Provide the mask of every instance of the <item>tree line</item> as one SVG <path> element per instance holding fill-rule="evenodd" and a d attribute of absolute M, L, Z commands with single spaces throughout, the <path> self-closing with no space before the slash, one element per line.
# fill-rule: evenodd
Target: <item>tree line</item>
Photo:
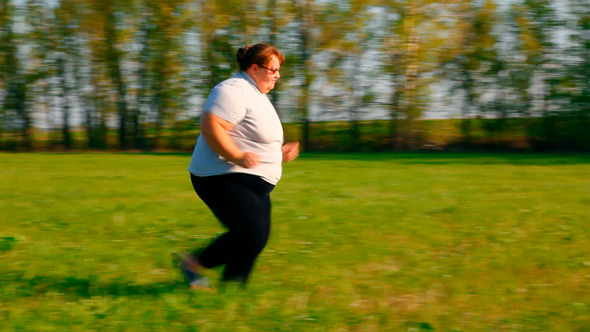
<path fill-rule="evenodd" d="M 286 57 L 278 86 L 270 95 L 284 121 L 299 124 L 298 137 L 305 147 L 313 146 L 313 124 L 322 119 L 346 121 L 350 141 L 360 143 L 366 119 L 378 118 L 387 121 L 387 149 L 418 149 L 424 146 L 424 116 L 437 107 L 454 110 L 445 116 L 456 118 L 463 143 L 470 144 L 480 130 L 499 140 L 510 130 L 511 118 L 517 118 L 529 145 L 590 149 L 590 8 L 586 0 L 443 0 L 124 0 L 0 0 L 0 149 L 31 150 L 39 132 L 47 133 L 50 146 L 71 150 L 76 137 L 81 138 L 88 149 L 106 149 L 110 135 L 115 131 L 117 148 L 147 150 L 159 149 L 164 135 L 175 135 L 196 126 L 202 103 L 213 86 L 236 71 L 235 54 L 237 48 L 257 42 L 269 42 L 283 51 Z"/>

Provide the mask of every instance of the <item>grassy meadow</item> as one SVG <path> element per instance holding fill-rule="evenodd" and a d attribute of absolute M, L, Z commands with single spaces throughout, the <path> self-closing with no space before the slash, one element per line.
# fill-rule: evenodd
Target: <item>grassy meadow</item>
<path fill-rule="evenodd" d="M 187 170 L 189 154 L 0 154 L 0 159 L 0 331 L 484 331 L 590 331 L 590 155 L 417 153 L 397 154 L 306 154 L 284 167 L 284 176 L 273 193 L 273 229 L 269 243 L 259 259 L 247 290 L 214 284 L 216 292 L 190 292 L 172 265 L 169 254 L 202 246 L 223 229 L 192 190 Z M 215 281 L 221 271 L 206 271 Z"/>

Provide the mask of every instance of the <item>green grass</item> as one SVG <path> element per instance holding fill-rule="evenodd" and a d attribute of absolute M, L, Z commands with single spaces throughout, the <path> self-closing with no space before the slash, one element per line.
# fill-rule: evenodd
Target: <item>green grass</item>
<path fill-rule="evenodd" d="M 273 193 L 273 228 L 270 242 L 259 259 L 247 290 L 228 288 L 212 293 L 189 292 L 170 262 L 170 253 L 202 246 L 223 229 L 192 190 L 186 169 L 190 155 L 100 154 L 0 154 L 0 331 L 160 331 L 590 331 L 590 155 L 482 154 L 308 154 L 285 166 L 283 178 Z M 207 271 L 215 279 L 220 271 Z"/>

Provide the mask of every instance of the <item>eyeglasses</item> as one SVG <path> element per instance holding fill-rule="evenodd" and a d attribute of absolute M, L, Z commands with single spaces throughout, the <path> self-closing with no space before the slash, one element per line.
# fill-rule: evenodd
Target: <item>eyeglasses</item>
<path fill-rule="evenodd" d="M 268 70 L 273 74 L 277 74 L 275 73 L 279 72 L 280 68 L 272 69 L 261 65 L 257 65 L 260 67 Z"/>

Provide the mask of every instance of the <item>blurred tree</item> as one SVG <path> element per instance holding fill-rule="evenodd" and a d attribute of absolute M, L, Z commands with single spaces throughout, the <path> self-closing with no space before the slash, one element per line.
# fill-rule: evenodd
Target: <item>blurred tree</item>
<path fill-rule="evenodd" d="M 164 1 L 146 0 L 140 7 L 138 15 L 140 19 L 137 43 L 141 48 L 137 59 L 139 87 L 137 94 L 137 106 L 132 114 L 132 121 L 135 145 L 138 149 L 156 148 L 163 129 L 166 125 L 173 126 L 177 116 L 181 114 L 182 97 L 186 97 L 182 74 L 185 66 L 182 62 L 186 31 L 190 28 L 193 14 L 189 9 L 189 1 L 183 0 L 172 0 Z M 150 145 L 146 145 L 145 127 L 149 118 L 153 124 L 150 131 L 151 135 Z"/>
<path fill-rule="evenodd" d="M 550 116 L 549 100 L 553 98 L 548 94 L 552 89 L 550 85 L 550 64 L 556 60 L 556 53 L 557 47 L 553 40 L 556 29 L 559 23 L 556 18 L 555 11 L 550 0 L 523 0 L 512 5 L 512 13 L 515 26 L 515 32 L 517 36 L 515 53 L 522 56 L 523 61 L 514 61 L 510 69 L 513 84 L 512 85 L 516 98 L 516 106 L 522 115 L 527 119 L 526 124 L 528 139 L 532 144 L 538 144 L 546 141 L 547 134 L 554 130 L 547 127 L 548 123 L 545 123 L 545 130 L 536 127 L 534 117 L 545 116 Z M 541 139 L 538 135 L 546 137 Z M 543 133 L 546 129 L 549 132 Z"/>
<path fill-rule="evenodd" d="M 3 133 L 7 130 L 13 148 L 20 148 L 29 149 L 31 146 L 31 136 L 32 124 L 31 115 L 26 105 L 28 90 L 27 78 L 24 65 L 19 53 L 19 37 L 15 30 L 15 8 L 10 0 L 0 0 L 0 87 L 4 89 L 4 96 L 0 109 L 0 129 Z"/>
<path fill-rule="evenodd" d="M 11 25 L 12 17 L 12 11 L 11 2 L 7 0 L 0 0 L 0 90 L 3 94 L 0 94 L 0 147 L 4 147 L 8 144 L 4 141 L 8 140 L 9 120 L 9 115 L 5 107 L 7 96 L 7 84 L 9 77 L 7 71 L 11 49 L 12 29 Z"/>
<path fill-rule="evenodd" d="M 128 148 L 127 140 L 128 110 L 126 84 L 124 78 L 125 74 L 122 71 L 123 52 L 118 44 L 120 38 L 119 28 L 121 24 L 118 18 L 122 15 L 117 10 L 116 5 L 114 0 L 99 0 L 96 4 L 99 12 L 103 17 L 104 48 L 105 47 L 104 59 L 107 65 L 109 75 L 112 82 L 116 88 L 116 100 L 118 113 L 119 127 L 119 148 L 124 149 Z"/>
<path fill-rule="evenodd" d="M 70 131 L 70 120 L 72 104 L 72 99 L 74 92 L 80 83 L 75 80 L 80 77 L 76 74 L 80 71 L 80 52 L 83 47 L 79 42 L 78 33 L 78 29 L 80 25 L 79 19 L 80 17 L 77 6 L 77 1 L 73 0 L 61 0 L 55 10 L 55 32 L 58 36 L 55 50 L 57 59 L 57 76 L 59 80 L 60 99 L 62 112 L 62 133 L 63 145 L 66 150 L 72 148 L 72 139 Z"/>
<path fill-rule="evenodd" d="M 53 105 L 51 96 L 54 94 L 54 80 L 50 79 L 56 75 L 55 55 L 55 51 L 59 38 L 51 38 L 56 30 L 53 25 L 55 24 L 54 11 L 46 1 L 32 0 L 27 2 L 26 19 L 25 21 L 29 27 L 26 37 L 29 43 L 30 49 L 28 61 L 29 63 L 29 69 L 37 79 L 33 81 L 31 86 L 34 94 L 32 97 L 39 110 L 44 113 L 46 121 L 44 125 L 46 130 L 50 133 L 48 141 L 50 148 L 59 143 L 53 141 L 53 134 L 55 127 L 53 112 Z"/>
<path fill-rule="evenodd" d="M 86 82 L 88 86 L 85 90 L 83 99 L 87 105 L 84 120 L 87 132 L 88 148 L 103 148 L 107 147 L 108 125 L 110 113 L 112 112 L 111 101 L 112 90 L 106 72 L 106 66 L 101 58 L 100 51 L 101 41 L 96 39 L 94 33 L 84 33 L 88 49 L 87 59 Z M 94 23 L 89 25 L 91 27 Z"/>
<path fill-rule="evenodd" d="M 154 56 L 154 50 L 149 43 L 155 38 L 156 28 L 153 22 L 154 18 L 154 14 L 150 7 L 148 1 L 141 1 L 139 5 L 138 15 L 139 27 L 136 38 L 136 42 L 140 48 L 137 61 L 137 81 L 136 106 L 132 114 L 132 119 L 134 142 L 136 148 L 143 150 L 148 149 L 148 145 L 146 136 L 147 124 L 150 113 L 157 112 L 157 106 L 151 93 L 152 82 L 155 76 L 150 67 L 150 61 Z"/>
<path fill-rule="evenodd" d="M 590 8 L 585 0 L 575 0 L 573 3 L 573 11 L 576 15 L 575 33 L 572 37 L 573 51 L 577 58 L 571 68 L 574 79 L 575 87 L 573 90 L 573 102 L 574 110 L 587 120 L 590 116 Z M 586 135 L 590 134 L 590 131 L 585 130 Z"/>
<path fill-rule="evenodd" d="M 272 45 L 279 47 L 278 43 L 279 39 L 280 31 L 284 26 L 285 20 L 280 19 L 284 16 L 282 13 L 283 2 L 279 0 L 269 0 L 266 7 L 265 14 L 268 20 L 268 42 Z M 271 101 L 276 107 L 278 99 L 278 90 L 280 89 L 280 85 L 278 85 L 269 93 L 269 97 Z"/>
<path fill-rule="evenodd" d="M 309 113 L 310 103 L 310 95 L 311 85 L 314 78 L 314 66 L 312 60 L 312 55 L 314 51 L 316 42 L 314 36 L 315 25 L 316 23 L 315 16 L 316 10 L 313 0 L 295 0 L 296 18 L 298 31 L 299 43 L 298 61 L 295 65 L 296 70 L 300 76 L 301 81 L 300 92 L 300 97 L 298 101 L 298 118 L 303 121 L 303 127 L 301 141 L 302 149 L 308 149 L 310 145 L 310 117 Z"/>
<path fill-rule="evenodd" d="M 316 15 L 323 34 L 318 36 L 318 50 L 322 52 L 325 62 L 322 70 L 317 71 L 322 74 L 322 87 L 320 97 L 323 113 L 329 113 L 343 115 L 345 120 L 350 123 L 350 148 L 357 149 L 360 144 L 360 122 L 363 110 L 373 99 L 371 87 L 367 82 L 375 81 L 372 78 L 375 59 L 370 58 L 377 48 L 374 27 L 369 24 L 376 14 L 371 9 L 374 1 L 366 0 L 352 0 L 345 4 L 338 2 L 331 3 Z M 332 115 L 331 117 L 337 119 L 341 117 Z"/>
<path fill-rule="evenodd" d="M 36 59 L 37 64 L 36 71 L 41 77 L 42 88 L 46 95 L 58 95 L 62 110 L 62 139 L 66 147 L 70 146 L 69 123 L 69 112 L 75 108 L 80 114 L 86 135 L 86 147 L 93 149 L 106 148 L 107 130 L 108 104 L 105 100 L 109 98 L 109 92 L 106 78 L 100 78 L 100 69 L 101 64 L 98 47 L 103 40 L 99 38 L 101 29 L 97 14 L 90 0 L 80 1 L 65 0 L 55 3 L 51 1 L 37 0 L 30 0 L 29 5 L 29 22 L 32 32 L 33 50 L 32 57 Z M 47 106 L 51 111 L 52 105 Z"/>
<path fill-rule="evenodd" d="M 566 133 L 562 133 L 561 144 L 572 148 L 590 150 L 590 103 L 590 7 L 586 0 L 572 0 L 570 4 L 570 20 L 567 28 L 572 32 L 567 41 L 567 47 L 565 52 L 570 60 L 563 66 L 555 66 L 559 69 L 565 67 L 565 74 L 560 71 L 552 76 L 549 85 L 552 89 L 549 94 L 559 99 L 559 103 L 553 106 L 561 113 L 565 113 L 564 117 L 570 125 L 564 127 L 569 129 Z M 557 130 L 554 125 L 554 121 L 543 119 L 551 122 L 551 129 Z"/>
<path fill-rule="evenodd" d="M 293 76 L 292 68 L 294 60 L 293 54 L 298 53 L 292 47 L 290 43 L 285 41 L 286 38 L 282 38 L 289 29 L 290 24 L 295 20 L 295 9 L 291 0 L 267 0 L 264 12 L 266 24 L 264 26 L 268 28 L 268 33 L 261 36 L 262 41 L 267 40 L 270 44 L 279 48 L 286 58 L 284 66 L 281 69 L 281 79 L 274 89 L 269 93 L 269 97 L 274 105 L 278 108 L 279 114 L 291 111 L 279 109 L 279 95 L 285 85 L 284 83 L 287 79 L 287 76 Z"/>
<path fill-rule="evenodd" d="M 380 6 L 386 12 L 386 35 L 383 42 L 383 52 L 389 55 L 388 63 L 384 68 L 390 75 L 393 86 L 392 99 L 390 105 L 391 133 L 393 147 L 399 149 L 416 149 L 422 145 L 422 129 L 419 119 L 426 104 L 425 100 L 427 84 L 424 79 L 424 74 L 432 71 L 435 64 L 429 57 L 440 47 L 440 23 L 437 18 L 446 5 L 446 1 L 420 0 L 408 0 L 406 1 L 379 1 Z"/>
<path fill-rule="evenodd" d="M 86 130 L 88 148 L 94 149 L 107 148 L 108 124 L 109 113 L 111 109 L 108 102 L 110 93 L 104 68 L 104 64 L 100 59 L 100 54 L 97 50 L 97 44 L 101 41 L 93 39 L 93 33 L 88 31 L 87 26 L 93 26 L 87 21 L 92 16 L 89 12 L 88 7 L 85 7 L 81 14 L 84 18 L 80 38 L 85 42 L 85 46 L 82 50 L 84 55 L 83 63 L 86 70 L 78 70 L 78 88 L 84 110 L 84 123 Z"/>
<path fill-rule="evenodd" d="M 462 92 L 461 115 L 461 123 L 460 127 L 464 142 L 471 143 L 473 139 L 472 135 L 473 117 L 481 115 L 483 101 L 481 99 L 498 88 L 488 78 L 498 73 L 500 59 L 496 51 L 497 40 L 492 31 L 498 20 L 495 3 L 490 0 L 486 0 L 479 8 L 476 1 L 466 0 L 458 3 L 456 7 L 456 28 L 451 35 L 449 42 L 442 55 L 445 77 L 453 83 L 452 90 Z"/>
<path fill-rule="evenodd" d="M 88 5 L 84 25 L 84 30 L 89 38 L 93 70 L 93 82 L 102 87 L 96 91 L 105 91 L 108 97 L 99 102 L 102 108 L 106 106 L 106 101 L 112 96 L 116 105 L 118 125 L 118 140 L 120 149 L 126 149 L 130 147 L 128 143 L 128 95 L 126 78 L 130 77 L 124 70 L 124 45 L 130 32 L 131 26 L 126 24 L 125 19 L 133 7 L 133 2 L 119 2 L 112 0 L 86 0 Z"/>
<path fill-rule="evenodd" d="M 73 144 L 71 132 L 71 113 L 75 108 L 87 119 L 91 113 L 88 93 L 85 92 L 87 72 L 84 68 L 88 67 L 84 58 L 86 47 L 81 30 L 81 26 L 83 19 L 83 8 L 78 1 L 63 0 L 55 4 L 42 0 L 30 0 L 27 4 L 26 22 L 28 26 L 27 38 L 29 50 L 27 61 L 29 73 L 29 85 L 36 89 L 36 95 L 32 96 L 37 106 L 49 112 L 48 120 L 50 129 L 54 129 L 52 115 L 55 108 L 61 117 L 61 145 L 66 149 L 70 149 Z M 92 130 L 91 123 L 85 121 L 87 136 L 87 146 L 93 147 Z M 50 146 L 56 143 L 51 135 Z M 52 104 L 47 99 L 54 99 Z"/>
<path fill-rule="evenodd" d="M 203 79 L 202 92 L 206 96 L 214 86 L 231 75 L 231 73 L 237 71 L 236 60 L 236 52 L 238 48 L 252 43 L 252 39 L 256 34 L 262 16 L 258 17 L 254 0 L 244 1 L 198 0 L 197 22 L 200 39 L 201 56 L 202 60 L 201 73 Z"/>

